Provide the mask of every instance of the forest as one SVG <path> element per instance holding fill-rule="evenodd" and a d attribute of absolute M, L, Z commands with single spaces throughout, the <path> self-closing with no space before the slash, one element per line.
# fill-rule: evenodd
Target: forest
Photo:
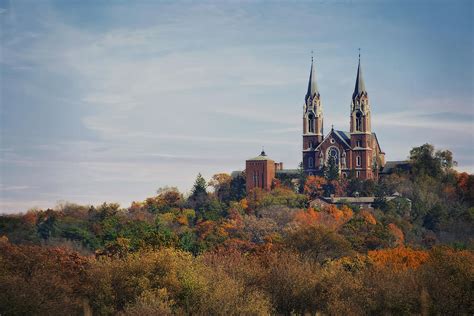
<path fill-rule="evenodd" d="M 456 171 L 452 153 L 447 150 L 436 150 L 430 143 L 411 149 L 409 154 L 410 170 L 398 170 L 375 181 L 362 181 L 352 176 L 346 179 L 339 178 L 337 170 L 328 167 L 324 176 L 300 176 L 297 185 L 287 179 L 275 180 L 271 191 L 254 190 L 246 193 L 244 174 L 234 177 L 222 172 L 207 180 L 198 174 L 191 192 L 185 194 L 172 187 L 158 188 L 156 195 L 124 207 L 112 202 L 95 206 L 63 203 L 52 209 L 34 209 L 22 214 L 0 215 L 0 315 L 266 315 L 474 315 L 474 175 Z M 331 194 L 338 196 L 376 196 L 373 208 L 364 209 L 350 204 L 310 207 L 310 201 Z M 386 199 L 396 193 L 400 198 Z"/>

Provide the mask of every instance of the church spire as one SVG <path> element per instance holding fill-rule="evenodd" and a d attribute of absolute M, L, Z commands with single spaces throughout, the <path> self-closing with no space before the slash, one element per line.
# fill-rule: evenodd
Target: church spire
<path fill-rule="evenodd" d="M 313 56 L 312 55 L 311 62 L 311 67 L 308 85 L 308 89 L 305 98 L 306 103 L 308 100 L 308 98 L 312 98 L 316 95 L 317 96 L 319 96 L 319 93 L 316 80 L 316 75 L 315 68 L 313 60 Z"/>
<path fill-rule="evenodd" d="M 365 89 L 365 84 L 363 79 L 361 66 L 360 59 L 360 48 L 359 51 L 359 60 L 357 73 L 355 86 L 352 98 L 355 99 L 356 97 L 360 97 L 363 93 L 367 94 L 366 87 Z"/>

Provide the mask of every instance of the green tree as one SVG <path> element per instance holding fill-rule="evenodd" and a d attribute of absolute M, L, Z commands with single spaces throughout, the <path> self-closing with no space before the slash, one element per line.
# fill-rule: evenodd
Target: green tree
<path fill-rule="evenodd" d="M 246 179 L 245 172 L 242 172 L 236 176 L 231 179 L 230 184 L 230 197 L 229 197 L 231 201 L 239 201 L 244 198 L 245 198 L 247 194 L 246 189 Z"/>
<path fill-rule="evenodd" d="M 445 172 L 450 169 L 457 164 L 453 159 L 452 152 L 448 150 L 443 151 L 439 150 L 435 151 L 434 145 L 429 144 L 425 144 L 418 147 L 414 147 L 410 152 L 410 161 L 412 165 L 412 170 L 414 175 L 419 175 L 424 174 L 429 175 L 433 177 L 438 178 Z"/>
<path fill-rule="evenodd" d="M 339 177 L 339 167 L 334 157 L 332 156 L 330 156 L 328 160 L 328 162 L 324 169 L 324 175 L 326 179 L 330 181 L 335 180 L 337 180 Z"/>
<path fill-rule="evenodd" d="M 195 208 L 198 211 L 202 211 L 202 209 L 208 201 L 207 184 L 205 179 L 204 179 L 200 173 L 199 173 L 196 178 L 194 185 L 192 189 L 190 197 L 188 199 L 189 204 L 190 202 L 191 207 Z"/>
<path fill-rule="evenodd" d="M 37 230 L 40 237 L 45 240 L 53 236 L 54 236 L 57 231 L 57 215 L 55 211 L 51 209 L 48 209 L 44 212 L 40 213 L 38 222 L 37 226 Z"/>
<path fill-rule="evenodd" d="M 304 194 L 305 186 L 307 178 L 303 168 L 303 164 L 301 161 L 298 167 L 297 177 L 298 183 L 298 193 L 302 194 L 303 192 Z"/>

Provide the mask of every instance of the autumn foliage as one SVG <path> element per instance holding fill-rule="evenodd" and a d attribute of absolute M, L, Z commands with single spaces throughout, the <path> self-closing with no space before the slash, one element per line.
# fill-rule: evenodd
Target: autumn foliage
<path fill-rule="evenodd" d="M 394 270 L 416 269 L 417 268 L 428 260 L 429 255 L 427 251 L 419 250 L 415 250 L 402 246 L 390 249 L 384 249 L 372 251 L 368 251 L 368 256 L 376 266 L 383 267 L 389 267 Z"/>
<path fill-rule="evenodd" d="M 298 211 L 295 215 L 295 222 L 301 225 L 321 225 L 332 228 L 334 229 L 343 225 L 353 217 L 353 211 L 349 207 L 345 206 L 338 208 L 333 205 L 324 206 L 321 210 L 316 210 L 312 208 L 305 210 Z"/>
<path fill-rule="evenodd" d="M 473 176 L 451 170 L 449 152 L 435 152 L 431 146 L 423 146 L 412 152 L 413 168 L 405 172 L 397 172 L 378 181 L 362 181 L 356 178 L 327 180 L 323 177 L 309 176 L 302 188 L 285 178 L 278 180 L 270 191 L 256 189 L 246 193 L 244 175 L 217 174 L 208 182 L 199 174 L 190 193 L 184 194 L 171 187 L 160 188 L 155 195 L 124 208 L 113 202 L 96 206 L 61 203 L 53 209 L 28 211 L 25 215 L 0 215 L 0 315 L 7 315 L 243 315 L 294 314 L 313 315 L 474 315 L 473 194 Z M 361 196 L 376 196 L 372 207 L 363 208 L 348 204 L 339 205 L 310 203 L 315 198 L 328 195 L 353 196 L 357 193 Z"/>

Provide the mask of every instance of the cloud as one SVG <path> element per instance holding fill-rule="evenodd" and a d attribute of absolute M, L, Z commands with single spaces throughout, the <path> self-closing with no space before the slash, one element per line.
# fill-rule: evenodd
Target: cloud
<path fill-rule="evenodd" d="M 411 127 L 430 129 L 435 129 L 450 132 L 466 133 L 471 134 L 474 138 L 474 125 L 473 114 L 464 112 L 465 113 L 458 113 L 452 112 L 448 113 L 444 112 L 435 112 L 427 113 L 419 110 L 417 111 L 409 111 L 385 113 L 377 115 L 376 119 L 373 120 L 373 125 L 378 127 L 379 129 L 386 126 Z"/>
<path fill-rule="evenodd" d="M 0 150 L 3 184 L 1 210 L 26 209 L 30 205 L 52 206 L 55 201 L 67 199 L 80 203 L 98 203 L 105 200 L 118 201 L 125 205 L 154 193 L 158 186 L 174 185 L 188 191 L 197 173 L 202 172 L 207 178 L 215 173 L 243 168 L 245 159 L 258 153 L 262 145 L 275 160 L 284 161 L 287 167 L 295 167 L 300 160 L 302 102 L 309 70 L 309 50 L 317 49 L 318 78 L 323 97 L 326 131 L 334 123 L 335 128 L 348 130 L 348 104 L 355 74 L 355 55 L 350 51 L 362 43 L 372 43 L 361 30 L 372 29 L 366 10 L 354 12 L 354 7 L 311 6 L 300 4 L 268 6 L 259 4 L 231 3 L 104 4 L 71 6 L 42 1 L 40 5 L 17 2 L 1 14 L 5 19 L 0 62 L 6 71 L 2 87 L 8 99 L 2 107 L 2 142 Z M 473 165 L 468 152 L 472 139 L 472 104 L 461 98 L 421 98 L 404 92 L 396 96 L 390 84 L 380 80 L 370 85 L 372 100 L 385 104 L 374 109 L 373 124 L 390 159 L 404 158 L 415 142 L 436 141 L 436 146 L 462 143 L 456 151 L 463 165 Z M 398 64 L 386 56 L 383 67 L 369 69 L 373 78 L 393 71 Z M 382 30 L 396 30 L 398 35 L 405 34 L 399 23 L 380 21 L 373 22 Z M 374 57 L 382 45 L 378 43 L 370 48 Z M 401 51 L 392 51 L 398 59 L 414 58 L 401 55 Z M 359 33 L 355 42 L 350 32 Z M 377 65 L 377 59 L 363 64 Z"/>
<path fill-rule="evenodd" d="M 23 185 L 17 186 L 6 186 L 0 185 L 0 191 L 12 191 L 25 190 L 30 188 L 30 186 Z"/>

